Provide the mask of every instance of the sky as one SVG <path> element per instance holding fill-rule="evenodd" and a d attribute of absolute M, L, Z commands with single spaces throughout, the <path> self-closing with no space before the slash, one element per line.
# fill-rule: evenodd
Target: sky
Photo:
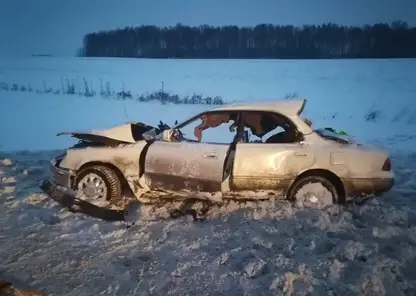
<path fill-rule="evenodd" d="M 416 26 L 416 0 L 0 0 L 0 56 L 23 56 L 35 54 L 50 54 L 58 56 L 73 56 L 78 48 L 82 46 L 82 40 L 84 35 L 91 32 L 144 24 L 163 26 L 173 25 L 180 23 L 187 25 L 255 25 L 261 23 L 302 25 L 307 24 L 319 24 L 330 22 L 346 25 L 354 25 L 373 24 L 379 22 L 386 22 L 390 23 L 395 20 L 405 20 L 412 26 Z"/>

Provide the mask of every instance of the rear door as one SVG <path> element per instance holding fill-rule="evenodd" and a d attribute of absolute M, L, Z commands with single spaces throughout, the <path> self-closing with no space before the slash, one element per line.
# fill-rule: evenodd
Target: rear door
<path fill-rule="evenodd" d="M 236 147 L 236 151 L 233 168 L 231 190 L 285 190 L 296 177 L 298 173 L 310 167 L 314 164 L 315 158 L 312 152 L 301 144 L 297 143 L 283 144 L 251 143 L 238 143 Z"/>
<path fill-rule="evenodd" d="M 301 143 L 301 139 L 297 135 L 295 126 L 289 119 L 282 115 L 274 112 L 267 112 L 249 111 L 244 113 L 241 123 L 247 133 L 252 133 L 251 140 L 237 143 L 232 174 L 232 183 L 230 186 L 232 190 L 285 190 L 296 177 L 298 173 L 312 166 L 315 161 L 314 153 L 305 145 Z"/>
<path fill-rule="evenodd" d="M 147 184 L 151 189 L 172 190 L 176 191 L 180 190 L 201 191 L 213 192 L 220 191 L 223 178 L 224 163 L 227 156 L 230 144 L 218 144 L 187 142 L 172 142 L 156 141 L 149 147 L 145 161 L 145 179 Z"/>

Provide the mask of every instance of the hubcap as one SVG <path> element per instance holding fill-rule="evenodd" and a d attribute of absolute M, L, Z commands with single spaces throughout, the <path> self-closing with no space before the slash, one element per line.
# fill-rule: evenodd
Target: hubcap
<path fill-rule="evenodd" d="M 81 198 L 89 201 L 100 200 L 106 200 L 107 194 L 107 187 L 104 181 L 101 177 L 94 173 L 89 173 L 80 180 L 78 184 L 78 190 L 81 195 Z"/>
<path fill-rule="evenodd" d="M 309 183 L 305 185 L 301 188 L 298 191 L 296 195 L 296 199 L 302 202 L 309 204 L 316 205 L 316 206 L 321 205 L 325 206 L 333 203 L 332 193 L 320 183 L 316 182 L 317 183 Z"/>

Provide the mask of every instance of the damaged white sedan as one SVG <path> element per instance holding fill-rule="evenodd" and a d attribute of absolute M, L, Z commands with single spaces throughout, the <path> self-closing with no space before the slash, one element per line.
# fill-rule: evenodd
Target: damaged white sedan
<path fill-rule="evenodd" d="M 347 198 L 389 191 L 395 183 L 389 153 L 353 143 L 348 139 L 327 129 L 312 130 L 310 121 L 300 118 L 307 100 L 283 100 L 264 103 L 233 105 L 227 105 L 198 114 L 170 128 L 157 128 L 140 123 L 128 123 L 105 131 L 60 133 L 78 138 L 80 142 L 52 161 L 53 175 L 51 183 L 57 186 L 77 190 L 82 199 L 94 204 L 104 206 L 121 204 L 127 190 L 142 203 L 151 203 L 160 198 L 187 199 L 206 199 L 218 202 L 228 199 L 251 199 L 255 200 L 275 198 L 298 199 L 311 203 L 320 202 L 325 204 L 344 203 Z"/>

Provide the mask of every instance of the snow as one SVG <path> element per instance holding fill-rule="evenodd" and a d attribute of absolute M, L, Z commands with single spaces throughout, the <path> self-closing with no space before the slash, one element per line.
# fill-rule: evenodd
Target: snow
<path fill-rule="evenodd" d="M 156 91 L 163 86 L 164 90 L 183 96 L 198 94 L 206 96 L 220 96 L 228 102 L 244 100 L 266 100 L 282 98 L 287 94 L 298 93 L 300 97 L 308 100 L 305 116 L 312 118 L 315 127 L 331 126 L 345 130 L 361 140 L 387 139 L 394 145 L 415 136 L 416 108 L 414 101 L 416 90 L 416 78 L 413 72 L 416 67 L 416 60 L 343 60 L 339 61 L 249 60 L 184 60 L 86 59 L 36 57 L 28 59 L 0 59 L 0 83 L 23 85 L 41 91 L 46 87 L 60 90 L 67 79 L 73 82 L 77 89 L 83 89 L 85 79 L 96 92 L 100 92 L 100 85 L 109 82 L 114 91 L 129 90 L 135 95 Z M 63 148 L 72 142 L 66 137 L 55 137 L 56 132 L 106 128 L 128 121 L 141 121 L 154 125 L 161 119 L 169 124 L 188 118 L 197 112 L 211 107 L 204 105 L 162 105 L 155 103 L 137 103 L 133 101 L 118 101 L 102 100 L 96 97 L 91 98 L 22 92 L 4 91 L 0 88 L 0 97 L 2 104 L 0 111 L 0 122 L 9 127 L 0 129 L 0 147 L 5 151 Z M 374 122 L 365 123 L 366 128 L 362 128 L 364 118 L 371 110 L 379 113 Z"/>
<path fill-rule="evenodd" d="M 138 94 L 159 89 L 162 81 L 166 90 L 182 95 L 201 93 L 212 96 L 219 95 L 228 101 L 241 100 L 270 99 L 294 92 L 308 99 L 305 115 L 313 121 L 313 126 L 342 129 L 355 136 L 357 140 L 389 149 L 396 174 L 396 185 L 389 193 L 361 204 L 353 204 L 316 209 L 277 201 L 237 203 L 210 209 L 207 221 L 194 223 L 190 217 L 167 219 L 167 210 L 144 206 L 133 219 L 137 223 L 128 229 L 126 223 L 111 223 L 68 212 L 52 201 L 38 189 L 39 182 L 49 176 L 48 160 L 74 141 L 66 137 L 54 137 L 57 132 L 74 130 L 99 129 L 134 120 L 156 125 L 160 119 L 170 124 L 210 107 L 202 105 L 167 105 L 21 92 L 0 91 L 0 212 L 0 279 L 11 280 L 16 286 L 38 290 L 48 295 L 332 295 L 416 295 L 416 176 L 415 125 L 416 105 L 413 100 L 416 93 L 415 60 L 303 61 L 235 61 L 160 60 L 31 58 L 18 60 L 0 59 L 0 82 L 30 84 L 34 88 L 43 88 L 43 82 L 52 87 L 60 87 L 61 79 L 85 78 L 99 89 L 100 78 L 118 88 L 124 87 Z M 373 110 L 381 113 L 374 123 L 364 120 L 365 114 Z"/>

